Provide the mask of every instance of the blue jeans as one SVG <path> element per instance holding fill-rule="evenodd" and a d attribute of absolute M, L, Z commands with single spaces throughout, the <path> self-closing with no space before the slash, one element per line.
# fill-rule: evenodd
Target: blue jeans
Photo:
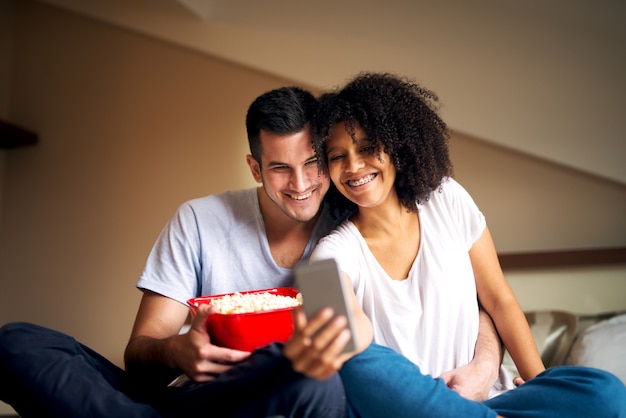
<path fill-rule="evenodd" d="M 339 418 L 345 415 L 345 395 L 338 375 L 323 381 L 308 378 L 293 371 L 280 346 L 276 344 L 255 351 L 249 359 L 213 381 L 184 388 L 168 388 L 162 383 L 170 380 L 171 374 L 163 378 L 155 377 L 156 384 L 136 379 L 98 354 L 66 334 L 28 323 L 11 323 L 0 328 L 0 399 L 9 404 L 23 417 L 61 417 L 65 418 L 104 417 L 144 417 L 148 418 L 215 415 L 219 411 L 219 417 L 302 417 Z"/>
<path fill-rule="evenodd" d="M 626 417 L 626 389 L 621 381 L 610 373 L 591 368 L 570 366 L 551 368 L 517 388 L 482 403 L 465 399 L 446 387 L 444 381 L 422 374 L 417 366 L 391 349 L 373 344 L 366 350 L 346 363 L 340 371 L 348 402 L 348 417 L 368 418 L 390 417 L 399 418 L 410 417 L 447 418 L 470 417 L 495 417 L 499 415 L 509 418 L 553 418 Z"/>

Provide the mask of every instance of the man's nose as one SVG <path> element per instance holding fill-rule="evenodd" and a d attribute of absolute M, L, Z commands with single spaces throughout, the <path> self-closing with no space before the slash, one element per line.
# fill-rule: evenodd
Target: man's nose
<path fill-rule="evenodd" d="M 305 173 L 301 170 L 293 170 L 290 180 L 290 186 L 293 190 L 298 191 L 304 191 L 307 187 L 307 182 Z"/>

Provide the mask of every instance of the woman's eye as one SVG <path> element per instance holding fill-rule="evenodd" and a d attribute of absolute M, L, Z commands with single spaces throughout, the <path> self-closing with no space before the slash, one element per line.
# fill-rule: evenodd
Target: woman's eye
<path fill-rule="evenodd" d="M 342 155 L 340 154 L 337 154 L 333 155 L 329 155 L 328 157 L 329 161 L 336 161 L 342 158 Z"/>

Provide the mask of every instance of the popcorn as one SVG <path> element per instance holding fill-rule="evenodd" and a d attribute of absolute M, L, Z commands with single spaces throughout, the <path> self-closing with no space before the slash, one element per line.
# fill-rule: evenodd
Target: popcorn
<path fill-rule="evenodd" d="M 301 297 L 295 297 L 273 294 L 268 292 L 260 293 L 243 293 L 235 292 L 235 293 L 211 300 L 210 305 L 215 306 L 215 313 L 226 314 L 234 314 L 254 312 L 284 308 L 295 307 L 302 304 Z"/>

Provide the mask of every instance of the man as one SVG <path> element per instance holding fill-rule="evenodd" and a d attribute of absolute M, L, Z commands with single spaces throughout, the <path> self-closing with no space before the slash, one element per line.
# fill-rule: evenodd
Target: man
<path fill-rule="evenodd" d="M 248 357 L 248 353 L 212 345 L 204 325 L 206 314 L 195 316 L 189 333 L 177 335 L 188 314 L 187 300 L 195 296 L 292 285 L 291 270 L 300 259 L 307 257 L 318 238 L 329 231 L 336 222 L 325 210 L 319 211 L 330 181 L 325 173 L 320 171 L 311 145 L 309 121 L 316 107 L 316 101 L 310 93 L 294 88 L 285 88 L 266 93 L 251 104 L 246 120 L 251 153 L 246 158 L 253 176 L 262 187 L 206 196 L 183 204 L 162 232 L 150 255 L 138 285 L 144 292 L 135 324 L 125 355 L 126 366 L 130 372 L 150 368 L 150 364 L 164 365 L 173 370 L 181 370 L 195 382 L 206 382 L 201 402 L 206 402 L 210 393 L 219 393 L 223 402 L 224 393 L 206 388 L 223 385 L 222 381 L 210 382 Z M 286 397 L 284 392 L 264 395 L 267 400 Z M 177 403 L 175 410 L 194 403 L 188 400 Z M 239 398 L 242 391 L 239 387 L 234 393 Z M 333 392 L 342 393 L 340 386 Z M 185 398 L 197 397 L 194 393 Z M 247 400 L 243 396 L 239 404 Z"/>
<path fill-rule="evenodd" d="M 307 322 L 299 315 L 294 337 L 284 345 L 273 344 L 251 354 L 212 345 L 204 324 L 209 311 L 203 308 L 192 321 L 189 332 L 178 334 L 188 315 L 187 299 L 195 296 L 264 288 L 293 285 L 291 270 L 299 260 L 307 258 L 317 241 L 341 221 L 343 214 L 334 214 L 321 203 L 330 185 L 327 175 L 319 169 L 311 143 L 309 122 L 317 104 L 312 94 L 297 88 L 281 88 L 262 95 L 251 104 L 246 119 L 251 154 L 246 158 L 252 174 L 261 187 L 203 197 L 183 204 L 164 228 L 151 253 L 137 285 L 144 292 L 125 354 L 127 373 L 68 336 L 29 324 L 9 324 L 0 329 L 0 398 L 14 407 L 23 417 L 42 416 L 82 417 L 87 416 L 181 416 L 226 406 L 232 416 L 343 416 L 345 407 L 343 387 L 335 371 L 343 363 L 334 360 L 341 347 L 345 322 L 337 319 L 313 340 L 309 336 L 329 318 L 327 311 Z M 460 392 L 484 397 L 495 379 L 500 352 L 496 333 L 481 322 L 481 329 L 492 332 L 480 340 L 490 349 L 483 350 L 478 344 L 475 360 L 469 366 L 450 374 L 446 381 Z M 167 384 L 182 371 L 196 384 L 168 388 Z"/>

